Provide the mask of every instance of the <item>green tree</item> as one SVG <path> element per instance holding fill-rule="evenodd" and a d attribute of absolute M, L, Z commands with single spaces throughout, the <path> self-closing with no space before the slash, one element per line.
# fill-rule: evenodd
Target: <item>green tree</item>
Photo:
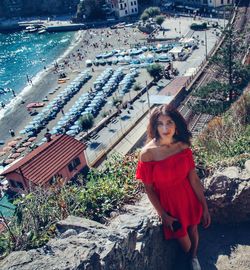
<path fill-rule="evenodd" d="M 155 81 L 159 80 L 162 77 L 163 73 L 163 66 L 159 64 L 152 64 L 147 67 L 147 71 L 151 77 L 153 77 Z"/>
<path fill-rule="evenodd" d="M 143 12 L 140 18 L 143 22 L 146 22 L 149 18 L 149 17 L 148 13 Z"/>
<path fill-rule="evenodd" d="M 221 76 L 227 81 L 228 85 L 228 94 L 230 103 L 232 103 L 238 92 L 242 92 L 237 89 L 244 87 L 249 79 L 249 67 L 245 67 L 241 64 L 239 56 L 241 52 L 241 41 L 243 37 L 239 36 L 235 37 L 231 27 L 224 31 L 225 37 L 224 46 L 221 47 L 218 52 L 211 60 L 212 63 L 215 64 L 218 70 L 222 70 Z"/>
<path fill-rule="evenodd" d="M 160 8 L 156 7 L 150 7 L 145 10 L 143 11 L 146 13 L 148 13 L 149 17 L 154 17 L 158 15 L 160 15 L 161 11 L 160 12 Z"/>
<path fill-rule="evenodd" d="M 157 16 L 156 16 L 155 20 L 157 24 L 161 26 L 165 19 L 164 16 L 159 16 L 161 15 Z"/>
<path fill-rule="evenodd" d="M 81 117 L 79 120 L 79 124 L 84 131 L 88 132 L 88 130 L 92 128 L 94 123 L 94 118 L 92 114 L 90 113 L 86 115 Z"/>

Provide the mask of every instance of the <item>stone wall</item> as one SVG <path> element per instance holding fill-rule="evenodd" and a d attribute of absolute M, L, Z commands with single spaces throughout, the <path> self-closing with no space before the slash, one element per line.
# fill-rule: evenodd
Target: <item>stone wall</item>
<path fill-rule="evenodd" d="M 250 221 L 250 160 L 246 160 L 244 169 L 240 169 L 239 167 L 228 167 L 222 170 L 218 170 L 214 172 L 212 176 L 204 179 L 205 193 L 208 203 L 209 208 L 214 222 L 223 224 L 246 222 Z"/>
<path fill-rule="evenodd" d="M 188 270 L 187 262 L 176 241 L 165 241 L 163 235 L 162 228 L 156 213 L 146 195 L 143 194 L 141 200 L 134 205 L 128 205 L 124 208 L 124 212 L 111 219 L 109 224 L 105 225 L 85 219 L 71 216 L 57 224 L 58 234 L 56 238 L 49 241 L 44 247 L 33 250 L 13 252 L 0 263 L 0 270 L 31 270 L 35 269 L 44 270 L 71 270 L 75 269 L 102 270 Z M 207 230 L 205 238 L 204 233 L 200 236 L 204 252 L 200 254 L 201 261 L 206 257 L 207 262 L 211 264 L 211 253 L 215 250 L 217 255 L 226 252 L 221 250 L 221 243 L 218 239 L 226 234 L 235 238 L 235 235 L 240 235 L 240 230 L 233 229 L 227 233 L 225 229 L 230 223 L 235 226 L 250 222 L 250 160 L 245 163 L 245 168 L 231 167 L 216 171 L 213 176 L 204 179 L 205 191 L 214 227 L 217 222 L 223 223 L 221 232 L 213 234 Z M 234 255 L 233 250 L 228 252 L 228 242 L 226 246 L 227 259 L 237 255 L 236 263 L 230 269 L 249 269 L 250 263 L 248 254 L 249 238 L 241 242 L 232 242 L 234 248 L 236 244 L 245 244 L 236 246 L 244 250 Z M 229 269 L 226 265 L 216 269 L 225 270 Z M 244 267 L 239 268 L 243 259 L 244 258 Z M 211 267 L 203 269 L 215 269 L 212 262 Z M 232 264 L 228 259 L 224 265 Z"/>
<path fill-rule="evenodd" d="M 177 243 L 174 241 L 165 242 L 159 220 L 154 211 L 145 194 L 144 194 L 141 201 L 135 205 L 126 206 L 126 213 L 118 216 L 113 219 L 109 225 L 105 226 L 99 223 L 82 218 L 70 216 L 65 220 L 58 223 L 57 225 L 59 233 L 58 237 L 49 241 L 43 248 L 39 248 L 35 250 L 14 252 L 9 255 L 0 265 L 1 270 L 29 270 L 33 269 L 60 270 L 78 269 L 99 270 L 167 270 L 175 269 L 173 265 L 178 249 Z"/>
<path fill-rule="evenodd" d="M 0 0 L 3 1 L 2 5 L 2 10 L 0 10 L 0 16 L 9 18 L 12 17 L 18 17 L 46 15 L 68 14 L 69 13 L 75 14 L 79 0 Z"/>

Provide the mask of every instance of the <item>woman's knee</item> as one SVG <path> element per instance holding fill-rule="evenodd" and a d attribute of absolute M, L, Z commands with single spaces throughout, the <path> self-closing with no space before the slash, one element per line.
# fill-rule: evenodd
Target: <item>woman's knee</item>
<path fill-rule="evenodd" d="M 180 243 L 182 250 L 186 253 L 188 253 L 190 251 L 191 247 L 191 242 L 189 237 L 188 236 L 188 235 L 182 238 L 179 238 L 178 241 Z"/>

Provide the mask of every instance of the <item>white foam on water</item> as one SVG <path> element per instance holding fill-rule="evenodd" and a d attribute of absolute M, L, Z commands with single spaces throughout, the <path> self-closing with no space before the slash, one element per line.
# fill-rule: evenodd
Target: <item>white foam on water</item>
<path fill-rule="evenodd" d="M 22 103 L 25 99 L 24 97 L 31 92 L 33 87 L 41 82 L 47 74 L 48 73 L 53 71 L 54 65 L 55 62 L 59 63 L 63 61 L 79 44 L 81 41 L 84 34 L 83 30 L 78 30 L 80 31 L 76 32 L 70 44 L 64 53 L 51 63 L 47 66 L 46 70 L 42 70 L 35 75 L 32 79 L 32 84 L 34 85 L 28 85 L 24 87 L 22 91 L 7 104 L 6 104 L 5 108 L 0 108 L 0 120 L 4 118 L 7 115 L 15 111 L 16 107 Z"/>

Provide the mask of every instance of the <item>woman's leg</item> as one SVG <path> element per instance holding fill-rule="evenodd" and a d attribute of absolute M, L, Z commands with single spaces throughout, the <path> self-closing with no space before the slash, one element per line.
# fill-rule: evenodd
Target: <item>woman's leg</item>
<path fill-rule="evenodd" d="M 188 253 L 190 251 L 191 247 L 191 243 L 189 235 L 187 235 L 183 237 L 177 239 L 181 246 L 182 250 L 186 253 Z"/>
<path fill-rule="evenodd" d="M 198 247 L 199 237 L 197 225 L 193 225 L 195 226 L 189 226 L 188 229 L 188 233 L 191 243 L 191 247 L 190 252 L 192 257 L 196 257 L 197 255 L 197 251 Z"/>

